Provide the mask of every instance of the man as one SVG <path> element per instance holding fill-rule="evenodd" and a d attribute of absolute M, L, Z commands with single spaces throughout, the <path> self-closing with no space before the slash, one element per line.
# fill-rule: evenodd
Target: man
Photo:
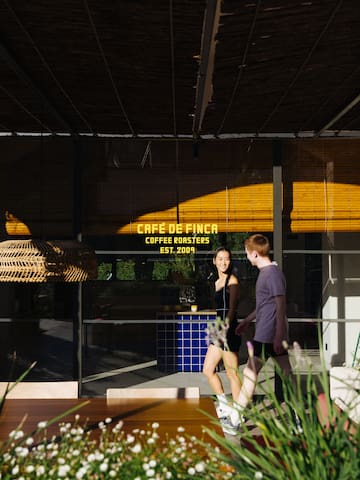
<path fill-rule="evenodd" d="M 270 246 L 268 238 L 260 234 L 254 234 L 244 241 L 247 258 L 251 264 L 259 269 L 259 273 L 256 283 L 256 308 L 236 327 L 236 334 L 241 335 L 253 319 L 257 319 L 254 338 L 249 350 L 249 357 L 244 370 L 243 384 L 238 397 L 236 408 L 232 410 L 228 421 L 233 430 L 237 431 L 243 418 L 242 413 L 253 397 L 259 372 L 267 359 L 271 356 L 278 363 L 285 373 L 289 374 L 291 369 L 287 352 L 282 343 L 288 340 L 288 323 L 286 315 L 286 283 L 285 278 L 275 262 L 271 261 L 269 256 Z"/>

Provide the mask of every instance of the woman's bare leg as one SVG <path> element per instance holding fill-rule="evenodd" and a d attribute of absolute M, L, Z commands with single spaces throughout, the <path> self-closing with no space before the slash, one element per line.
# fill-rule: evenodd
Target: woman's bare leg
<path fill-rule="evenodd" d="M 223 386 L 221 380 L 219 376 L 216 372 L 216 368 L 219 363 L 222 359 L 223 352 L 220 348 L 215 346 L 211 344 L 208 348 L 205 358 L 203 369 L 204 374 L 207 378 L 210 386 L 215 394 L 218 395 L 224 394 Z"/>
<path fill-rule="evenodd" d="M 224 364 L 226 371 L 227 376 L 229 380 L 232 394 L 233 401 L 237 401 L 238 399 L 241 387 L 241 382 L 238 367 L 238 354 L 234 352 L 227 351 L 223 351 L 223 358 Z"/>

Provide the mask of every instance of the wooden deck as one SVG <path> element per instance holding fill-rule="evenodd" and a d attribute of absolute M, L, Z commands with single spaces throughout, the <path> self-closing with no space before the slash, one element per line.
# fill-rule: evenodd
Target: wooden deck
<path fill-rule="evenodd" d="M 123 431 L 130 432 L 134 429 L 145 429 L 155 421 L 159 424 L 158 432 L 161 437 L 175 437 L 180 426 L 185 429 L 185 433 L 202 439 L 204 427 L 214 430 L 222 436 L 222 430 L 216 422 L 217 418 L 213 400 L 209 397 L 195 399 L 114 399 L 108 400 L 104 398 L 74 399 L 7 399 L 0 416 L 0 441 L 6 440 L 10 432 L 14 430 L 23 422 L 21 429 L 27 434 L 36 430 L 38 423 L 42 421 L 48 421 L 71 408 L 88 401 L 88 403 L 75 413 L 66 416 L 62 421 L 73 421 L 76 414 L 80 415 L 80 423 L 87 423 L 89 429 L 93 430 L 95 435 L 99 433 L 98 423 L 110 417 L 115 423 L 123 421 Z M 48 436 L 59 434 L 58 421 L 47 428 Z M 204 439 L 210 442 L 210 436 L 205 435 Z"/>

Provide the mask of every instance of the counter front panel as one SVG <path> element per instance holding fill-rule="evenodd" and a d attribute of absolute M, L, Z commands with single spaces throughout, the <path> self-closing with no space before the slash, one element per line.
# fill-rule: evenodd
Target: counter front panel
<path fill-rule="evenodd" d="M 187 312 L 159 313 L 156 318 L 162 322 L 157 324 L 157 360 L 159 370 L 166 372 L 201 372 L 207 350 L 206 335 L 205 330 L 209 322 L 216 321 L 216 311 L 200 311 L 196 312 L 186 311 Z M 169 319 L 169 323 L 165 322 Z"/>

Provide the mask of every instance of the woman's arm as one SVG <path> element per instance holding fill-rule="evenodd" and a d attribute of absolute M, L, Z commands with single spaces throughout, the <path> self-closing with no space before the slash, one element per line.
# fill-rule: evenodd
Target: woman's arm
<path fill-rule="evenodd" d="M 229 293 L 229 309 L 227 315 L 227 319 L 228 317 L 230 324 L 235 318 L 239 301 L 240 297 L 240 291 L 239 284 L 237 278 L 233 275 L 231 275 L 228 285 Z"/>

